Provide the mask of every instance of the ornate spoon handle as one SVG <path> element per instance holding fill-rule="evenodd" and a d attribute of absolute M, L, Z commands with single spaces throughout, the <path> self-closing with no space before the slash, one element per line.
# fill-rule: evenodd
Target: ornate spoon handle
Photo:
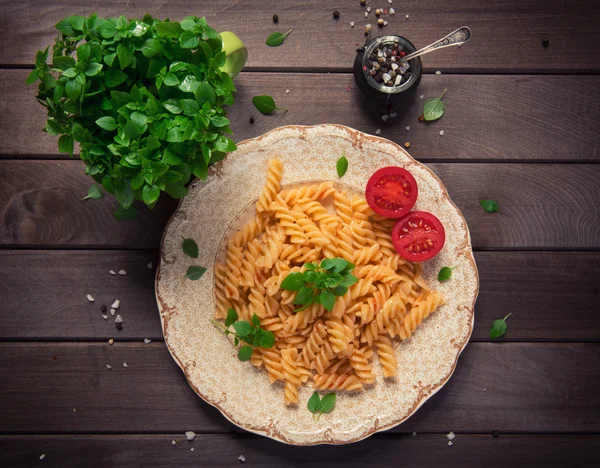
<path fill-rule="evenodd" d="M 454 46 L 460 46 L 471 39 L 471 31 L 467 26 L 457 29 L 446 36 L 433 43 L 402 58 L 401 62 L 405 62 L 412 59 L 439 49 Z"/>

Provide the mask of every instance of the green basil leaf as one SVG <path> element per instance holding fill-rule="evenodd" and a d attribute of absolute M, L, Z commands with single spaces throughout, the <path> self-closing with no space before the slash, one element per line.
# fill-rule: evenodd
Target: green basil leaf
<path fill-rule="evenodd" d="M 261 330 L 260 338 L 259 342 L 259 346 L 266 349 L 271 348 L 275 345 L 275 337 L 273 332 Z"/>
<path fill-rule="evenodd" d="M 72 137 L 67 135 L 63 135 L 59 138 L 58 143 L 58 151 L 62 153 L 68 153 L 71 157 L 73 156 L 74 148 L 74 142 Z"/>
<path fill-rule="evenodd" d="M 128 121 L 125 125 L 124 130 L 123 128 L 124 134 L 125 136 L 130 139 L 135 139 L 140 136 L 143 132 L 139 125 L 132 121 Z"/>
<path fill-rule="evenodd" d="M 67 82 L 65 89 L 68 97 L 73 100 L 77 99 L 80 95 L 83 87 L 82 86 L 76 79 L 69 79 Z"/>
<path fill-rule="evenodd" d="M 304 272 L 303 277 L 304 275 L 304 281 L 309 284 L 314 284 L 318 277 L 318 273 L 313 270 L 309 270 Z"/>
<path fill-rule="evenodd" d="M 250 360 L 253 353 L 253 349 L 252 347 L 248 345 L 243 345 L 238 351 L 238 359 L 243 362 Z"/>
<path fill-rule="evenodd" d="M 148 120 L 148 116 L 140 112 L 136 111 L 130 115 L 131 121 L 138 125 L 140 127 L 142 127 L 146 124 Z"/>
<path fill-rule="evenodd" d="M 50 135 L 55 136 L 60 134 L 63 133 L 62 129 L 59 123 L 52 119 L 53 118 L 47 120 L 46 127 L 45 126 L 46 132 Z"/>
<path fill-rule="evenodd" d="M 265 95 L 261 95 L 259 96 L 255 96 L 252 98 L 252 102 L 256 109 L 260 112 L 265 115 L 269 115 L 276 110 L 287 111 L 287 109 L 282 109 L 277 107 L 274 100 L 271 96 Z"/>
<path fill-rule="evenodd" d="M 80 199 L 82 200 L 91 199 L 95 199 L 95 200 L 103 198 L 103 193 L 98 185 L 94 184 L 93 185 L 89 187 L 88 191 L 87 196 L 86 196 Z"/>
<path fill-rule="evenodd" d="M 130 184 L 127 180 L 123 179 L 117 179 L 113 181 L 114 194 L 118 201 L 120 205 L 124 208 L 128 208 L 132 205 L 134 198 L 132 189 Z"/>
<path fill-rule="evenodd" d="M 238 321 L 233 324 L 233 327 L 237 335 L 238 335 L 242 338 L 248 336 L 252 330 L 252 327 L 250 323 L 246 321 Z"/>
<path fill-rule="evenodd" d="M 191 266 L 187 269 L 186 276 L 187 278 L 191 280 L 195 281 L 201 278 L 206 271 L 206 268 L 199 266 Z"/>
<path fill-rule="evenodd" d="M 198 37 L 191 31 L 187 30 L 182 33 L 180 37 L 180 44 L 181 48 L 186 49 L 193 49 L 198 47 L 200 41 Z"/>
<path fill-rule="evenodd" d="M 180 199 L 185 197 L 188 193 L 188 188 L 182 185 L 170 184 L 169 186 L 169 183 L 166 187 L 166 191 L 170 197 L 174 198 L 175 199 Z"/>
<path fill-rule="evenodd" d="M 197 21 L 197 18 L 193 16 L 189 16 L 189 17 L 184 18 L 180 23 L 181 28 L 185 31 L 191 31 L 195 29 L 197 24 L 196 19 Z"/>
<path fill-rule="evenodd" d="M 309 399 L 307 405 L 308 410 L 313 414 L 321 411 L 321 400 L 319 394 L 315 391 L 312 396 Z"/>
<path fill-rule="evenodd" d="M 152 39 L 147 39 L 142 47 L 142 53 L 146 58 L 150 58 L 155 57 L 162 54 L 164 49 L 162 44 L 159 39 L 151 38 Z"/>
<path fill-rule="evenodd" d="M 151 205 L 156 202 L 159 197 L 160 193 L 160 189 L 155 185 L 145 185 L 142 190 L 142 196 L 143 200 L 146 205 Z"/>
<path fill-rule="evenodd" d="M 213 125 L 216 127 L 222 127 L 226 126 L 230 124 L 230 122 L 226 117 L 220 116 L 216 116 L 211 119 L 212 126 Z"/>
<path fill-rule="evenodd" d="M 165 76 L 163 81 L 166 86 L 177 86 L 180 82 L 176 75 L 173 73 L 167 73 Z"/>
<path fill-rule="evenodd" d="M 210 104 L 214 104 L 216 99 L 215 93 L 213 89 L 209 83 L 205 81 L 203 81 L 196 84 L 194 92 L 194 96 L 199 105 L 202 106 L 205 102 L 209 102 Z"/>
<path fill-rule="evenodd" d="M 253 314 L 251 318 L 252 325 L 256 328 L 261 326 L 260 318 L 259 318 L 257 314 Z"/>
<path fill-rule="evenodd" d="M 498 203 L 494 200 L 488 199 L 484 199 L 479 201 L 480 205 L 486 213 L 490 213 L 497 212 L 499 211 L 499 207 Z"/>
<path fill-rule="evenodd" d="M 302 287 L 299 291 L 293 303 L 297 305 L 306 305 L 312 303 L 316 297 L 315 293 L 313 288 L 306 287 Z"/>
<path fill-rule="evenodd" d="M 138 213 L 138 211 L 132 206 L 128 207 L 130 208 L 125 208 L 121 206 L 119 206 L 113 213 L 113 214 L 117 219 L 121 221 L 124 220 L 132 220 L 136 218 Z"/>
<path fill-rule="evenodd" d="M 338 297 L 342 296 L 347 293 L 348 289 L 347 287 L 338 285 L 333 290 L 333 294 Z"/>
<path fill-rule="evenodd" d="M 347 274 L 338 284 L 339 286 L 343 286 L 347 288 L 348 288 L 357 282 L 358 282 L 358 278 L 351 274 Z"/>
<path fill-rule="evenodd" d="M 98 126 L 105 130 L 109 131 L 113 131 L 117 128 L 117 124 L 116 120 L 112 117 L 107 116 L 97 119 L 95 122 Z"/>
<path fill-rule="evenodd" d="M 58 22 L 55 26 L 55 28 L 65 35 L 71 37 L 76 35 L 75 31 L 72 26 L 70 21 L 69 18 L 65 18 Z"/>
<path fill-rule="evenodd" d="M 442 117 L 444 113 L 445 108 L 442 99 L 446 91 L 446 88 L 441 96 L 437 98 L 428 99 L 424 105 L 423 112 L 423 116 L 424 120 L 429 121 L 433 121 L 438 119 Z"/>
<path fill-rule="evenodd" d="M 283 44 L 286 38 L 292 31 L 291 28 L 289 31 L 284 34 L 277 32 L 273 33 L 269 35 L 266 41 L 266 45 L 267 45 L 271 47 L 275 47 L 279 46 Z"/>
<path fill-rule="evenodd" d="M 78 31 L 82 31 L 85 23 L 86 18 L 85 18 L 81 16 L 72 16 L 68 18 L 70 23 L 74 30 Z"/>
<path fill-rule="evenodd" d="M 280 288 L 284 290 L 296 291 L 300 291 L 305 285 L 305 281 L 304 274 L 300 272 L 293 272 L 288 274 L 281 283 Z"/>
<path fill-rule="evenodd" d="M 336 395 L 335 393 L 331 393 L 324 396 L 321 401 L 321 406 L 320 411 L 323 413 L 327 413 L 331 412 L 335 405 L 336 401 Z"/>
<path fill-rule="evenodd" d="M 132 63 L 134 56 L 134 50 L 133 46 L 123 43 L 119 43 L 117 47 L 117 55 L 119 60 L 119 64 L 122 71 L 124 69 Z"/>
<path fill-rule="evenodd" d="M 89 44 L 85 43 L 77 47 L 76 51 L 77 59 L 81 62 L 86 62 L 89 58 L 91 54 L 91 48 Z"/>
<path fill-rule="evenodd" d="M 163 22 L 159 23 L 156 23 L 155 27 L 158 34 L 163 37 L 170 38 L 179 38 L 183 31 L 183 30 L 178 22 Z"/>
<path fill-rule="evenodd" d="M 178 102 L 173 99 L 169 99 L 165 101 L 164 100 L 163 105 L 167 110 L 173 114 L 181 114 L 182 112 L 182 108 Z"/>
<path fill-rule="evenodd" d="M 102 70 L 103 66 L 103 65 L 97 62 L 88 62 L 86 65 L 85 71 L 85 75 L 90 76 L 94 76 L 98 74 Z"/>
<path fill-rule="evenodd" d="M 185 254 L 190 257 L 194 258 L 198 258 L 199 251 L 198 246 L 194 240 L 192 239 L 183 239 L 182 244 L 182 249 Z"/>
<path fill-rule="evenodd" d="M 64 71 L 70 68 L 74 68 L 76 65 L 76 63 L 72 56 L 56 56 L 52 58 L 54 67 Z"/>
<path fill-rule="evenodd" d="M 332 259 L 331 259 L 333 263 L 333 267 L 329 270 L 336 273 L 340 273 L 346 269 L 352 264 L 346 260 L 342 258 L 337 257 Z"/>
<path fill-rule="evenodd" d="M 36 69 L 33 69 L 29 74 L 26 80 L 26 84 L 28 85 L 32 84 L 36 82 L 38 78 L 38 73 Z"/>
<path fill-rule="evenodd" d="M 328 291 L 321 291 L 318 298 L 320 304 L 324 306 L 328 311 L 332 311 L 335 301 L 335 296 L 332 292 Z"/>
<path fill-rule="evenodd" d="M 202 180 L 206 180 L 208 173 L 208 167 L 202 158 L 202 160 L 200 161 L 195 161 L 193 166 L 193 170 L 192 171 L 195 176 Z"/>
<path fill-rule="evenodd" d="M 144 179 L 143 174 L 142 172 L 138 172 L 131 180 L 131 186 L 133 190 L 137 190 L 141 188 L 142 187 L 144 183 Z"/>
<path fill-rule="evenodd" d="M 451 277 L 452 273 L 452 268 L 448 267 L 442 267 L 439 272 L 438 275 L 438 281 L 442 282 L 447 280 Z"/>
<path fill-rule="evenodd" d="M 115 87 L 121 84 L 127 80 L 128 76 L 125 72 L 119 70 L 113 69 L 109 69 L 111 70 L 106 71 L 104 75 L 104 79 L 103 79 L 105 86 L 110 88 Z"/>
<path fill-rule="evenodd" d="M 512 313 L 510 313 L 502 319 L 498 319 L 494 321 L 490 330 L 490 334 L 489 335 L 491 339 L 495 339 L 505 335 L 507 329 L 507 325 L 506 321 Z"/>
<path fill-rule="evenodd" d="M 182 157 L 173 152 L 170 148 L 166 148 L 163 155 L 162 162 L 170 166 L 175 166 L 181 164 L 183 161 Z"/>
<path fill-rule="evenodd" d="M 336 164 L 336 168 L 337 172 L 339 178 L 343 177 L 347 171 L 348 167 L 348 162 L 347 158 L 343 155 L 343 156 L 339 158 Z"/>
<path fill-rule="evenodd" d="M 225 320 L 225 327 L 229 327 L 238 320 L 238 315 L 236 311 L 232 308 L 228 308 L 227 316 Z"/>

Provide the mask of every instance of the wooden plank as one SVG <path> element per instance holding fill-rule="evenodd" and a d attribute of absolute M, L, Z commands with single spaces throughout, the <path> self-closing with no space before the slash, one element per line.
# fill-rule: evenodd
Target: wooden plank
<path fill-rule="evenodd" d="M 186 2 L 123 2 L 111 0 L 92 5 L 84 0 L 71 1 L 67 4 L 54 0 L 44 2 L 22 1 L 17 4 L 6 0 L 0 3 L 0 16 L 3 20 L 0 30 L 0 64 L 33 64 L 35 52 L 53 43 L 57 32 L 53 25 L 64 17 L 72 15 L 88 15 L 96 11 L 102 16 L 141 17 L 147 12 L 161 18 L 181 19 L 191 14 L 205 15 L 210 24 L 219 31 L 234 30 L 246 43 L 249 49 L 248 67 L 280 69 L 312 68 L 349 70 L 353 62 L 356 46 L 365 42 L 363 24 L 373 23 L 373 36 L 400 32 L 419 48 L 430 44 L 445 34 L 463 25 L 469 25 L 473 31 L 473 41 L 460 49 L 453 49 L 427 56 L 424 61 L 427 70 L 440 69 L 490 71 L 500 70 L 521 71 L 561 71 L 565 72 L 599 70 L 600 45 L 596 39 L 599 5 L 593 0 L 526 2 L 508 0 L 501 3 L 483 3 L 476 0 L 452 0 L 444 2 L 409 0 L 396 5 L 396 15 L 386 17 L 390 25 L 384 29 L 377 29 L 374 11 L 367 20 L 363 15 L 365 9 L 355 0 L 347 0 L 342 6 L 339 1 L 325 0 L 315 3 L 295 3 L 285 6 L 274 0 L 259 2 L 248 0 L 237 1 L 215 0 L 203 3 L 200 9 Z M 294 30 L 283 47 L 269 48 L 264 43 L 270 32 L 289 30 Z M 550 47 L 544 48 L 541 42 L 544 37 L 550 38 Z M 331 17 L 334 10 L 342 12 L 338 22 Z M 271 23 L 274 12 L 279 15 L 279 25 Z M 350 20 L 356 22 L 354 29 L 349 26 Z"/>
<path fill-rule="evenodd" d="M 600 442 L 600 435 L 501 435 L 498 439 L 488 435 L 458 434 L 449 448 L 445 434 L 420 434 L 414 437 L 408 434 L 376 435 L 362 443 L 340 446 L 293 447 L 255 436 L 238 437 L 229 435 L 199 435 L 190 443 L 181 434 L 159 435 L 117 435 L 0 436 L 0 463 L 6 466 L 29 466 L 39 462 L 39 455 L 46 454 L 42 465 L 47 467 L 82 466 L 88 464 L 99 466 L 190 467 L 204 466 L 229 467 L 239 463 L 238 457 L 243 454 L 246 460 L 245 465 L 265 468 L 294 467 L 336 468 L 371 466 L 375 456 L 379 467 L 398 467 L 398 460 L 402 460 L 402 467 L 437 468 L 441 465 L 451 468 L 511 468 L 596 467 L 600 462 L 600 456 L 595 448 Z M 181 440 L 181 445 L 173 446 L 171 440 Z"/>
<path fill-rule="evenodd" d="M 600 231 L 600 204 L 597 197 L 600 192 L 600 165 L 506 164 L 462 164 L 436 163 L 428 165 L 444 182 L 452 198 L 465 216 L 470 228 L 474 247 L 478 249 L 544 248 L 591 249 L 599 247 Z M 79 202 L 80 198 L 86 193 L 91 181 L 83 172 L 83 163 L 79 161 L 14 161 L 0 161 L 0 203 L 4 225 L 0 233 L 0 246 L 68 246 L 72 248 L 97 246 L 142 249 L 157 247 L 164 227 L 176 204 L 174 200 L 163 198 L 152 212 L 144 208 L 137 221 L 119 222 L 111 214 L 117 202 L 110 196 L 98 201 Z M 494 214 L 486 214 L 478 204 L 481 198 L 492 198 L 498 200 L 502 211 Z"/>
<path fill-rule="evenodd" d="M 399 117 L 382 122 L 382 111 L 367 105 L 362 101 L 351 74 L 312 74 L 242 73 L 236 81 L 238 88 L 235 105 L 228 112 L 236 142 L 248 139 L 280 126 L 292 124 L 313 125 L 325 122 L 342 124 L 372 134 L 380 127 L 382 136 L 402 145 L 407 141 L 411 142 L 410 152 L 416 159 L 427 161 L 444 160 L 595 161 L 600 159 L 600 101 L 589 97 L 600 94 L 600 76 L 537 76 L 425 75 L 417 93 L 427 98 L 440 95 L 445 88 L 446 115 L 440 121 L 432 124 L 419 124 L 417 118 L 422 112 L 423 101 L 419 99 L 397 110 Z M 0 157 L 11 158 L 68 158 L 67 154 L 57 155 L 56 138 L 40 131 L 45 125 L 45 110 L 35 100 L 36 87 L 24 85 L 28 70 L 0 70 Z M 253 95 L 271 94 L 279 105 L 288 108 L 288 112 L 263 117 L 251 105 Z M 251 115 L 257 119 L 253 125 L 248 122 Z M 438 134 L 442 128 L 445 133 L 443 137 Z"/>
<path fill-rule="evenodd" d="M 0 433 L 126 432 L 182 433 L 187 430 L 198 432 L 230 432 L 233 426 L 195 395 L 163 343 L 136 343 L 108 345 L 104 343 L 12 344 L 2 343 L 0 347 L 0 402 Z M 467 347 L 450 382 L 395 432 L 473 432 L 488 433 L 494 430 L 508 432 L 600 432 L 600 416 L 596 395 L 600 369 L 597 365 L 600 354 L 600 344 L 473 343 Z M 105 364 L 112 364 L 112 370 L 107 370 Z M 123 362 L 128 362 L 128 368 L 121 367 Z"/>
<path fill-rule="evenodd" d="M 140 251 L 0 250 L 0 297 L 4 298 L 0 305 L 0 340 L 107 340 L 114 337 L 117 341 L 149 338 L 162 341 L 162 333 L 154 295 L 154 270 L 146 267 L 150 259 L 155 267 L 158 255 L 157 251 Z M 475 326 L 472 341 L 489 341 L 489 328 L 494 320 L 512 312 L 509 329 L 504 341 L 600 341 L 600 315 L 596 313 L 598 306 L 598 277 L 600 273 L 600 252 L 479 252 L 475 254 L 482 286 L 476 306 Z M 121 301 L 120 313 L 124 319 L 123 331 L 116 331 L 113 317 L 106 321 L 101 318 L 100 305 L 109 305 L 118 297 Z M 109 269 L 117 271 L 122 268 L 128 272 L 126 276 L 110 276 Z M 91 305 L 86 298 L 91 293 L 97 301 Z"/>

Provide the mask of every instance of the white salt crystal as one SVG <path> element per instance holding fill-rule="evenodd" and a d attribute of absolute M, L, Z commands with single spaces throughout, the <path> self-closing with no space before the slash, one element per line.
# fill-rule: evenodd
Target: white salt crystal
<path fill-rule="evenodd" d="M 383 24 L 385 25 L 383 26 L 387 26 L 388 24 L 388 22 L 384 20 Z"/>
<path fill-rule="evenodd" d="M 94 302 L 96 300 L 89 294 L 86 296 L 88 301 L 90 302 Z"/>
<path fill-rule="evenodd" d="M 391 66 L 393 70 L 397 70 L 399 68 L 398 64 L 394 63 L 392 63 Z"/>
<path fill-rule="evenodd" d="M 452 446 L 453 444 L 453 442 L 452 441 L 448 441 L 448 446 Z"/>
<path fill-rule="evenodd" d="M 106 364 L 106 368 L 109 370 L 112 369 L 112 366 L 108 364 Z"/>
<path fill-rule="evenodd" d="M 350 27 L 352 27 L 353 28 L 355 24 L 355 22 L 350 22 Z"/>
<path fill-rule="evenodd" d="M 365 18 L 367 18 L 369 14 L 370 13 L 366 12 L 364 14 Z"/>
<path fill-rule="evenodd" d="M 367 12 L 370 12 L 371 11 L 371 7 L 369 7 L 371 6 L 367 7 Z"/>
<path fill-rule="evenodd" d="M 195 437 L 196 436 L 195 432 L 191 431 L 186 431 L 185 434 L 188 441 L 192 441 Z"/>
<path fill-rule="evenodd" d="M 116 272 L 113 270 L 109 270 L 109 273 L 112 275 L 116 275 Z"/>
<path fill-rule="evenodd" d="M 146 344 L 150 344 L 151 342 L 151 340 L 146 338 L 144 340 L 145 345 Z"/>
<path fill-rule="evenodd" d="M 175 446 L 177 445 L 177 442 L 174 440 L 172 440 L 172 445 Z"/>
<path fill-rule="evenodd" d="M 381 130 L 379 128 L 377 129 L 376 129 L 375 133 L 376 135 L 380 135 L 381 134 Z"/>
<path fill-rule="evenodd" d="M 395 118 L 397 116 L 397 112 L 393 112 L 389 114 L 390 116 L 390 118 Z"/>
<path fill-rule="evenodd" d="M 394 8 L 390 8 L 389 13 L 391 15 L 395 15 L 395 11 Z"/>
<path fill-rule="evenodd" d="M 442 72 L 438 70 L 438 71 L 435 72 L 436 75 L 441 75 L 442 73 Z"/>
<path fill-rule="evenodd" d="M 238 458 L 239 461 L 243 463 L 245 463 L 246 459 L 244 455 L 240 455 Z"/>
<path fill-rule="evenodd" d="M 389 116 L 390 115 L 384 114 L 386 115 L 382 115 L 381 118 L 384 122 L 388 120 Z"/>
<path fill-rule="evenodd" d="M 115 323 L 122 323 L 123 321 L 123 320 L 121 316 L 117 314 L 117 315 L 115 319 Z"/>
<path fill-rule="evenodd" d="M 392 0 L 387 0 L 389 4 L 392 4 Z"/>
<path fill-rule="evenodd" d="M 191 450 L 189 451 L 194 452 L 195 449 L 193 447 L 189 449 Z"/>
<path fill-rule="evenodd" d="M 390 81 L 391 79 L 391 77 L 388 73 L 384 73 L 382 76 L 383 79 L 386 83 Z"/>
<path fill-rule="evenodd" d="M 412 434 L 413 437 L 417 435 L 416 431 L 415 433 L 414 431 Z"/>
<path fill-rule="evenodd" d="M 397 75 L 395 81 L 394 85 L 395 84 L 397 87 L 400 84 L 402 77 L 401 75 Z"/>
<path fill-rule="evenodd" d="M 105 319 L 103 320 L 107 320 L 108 316 L 106 315 L 102 315 L 102 317 Z"/>
<path fill-rule="evenodd" d="M 408 14 L 405 16 L 406 20 L 410 19 L 409 18 L 409 15 Z"/>
<path fill-rule="evenodd" d="M 424 97 L 424 95 L 420 95 L 420 96 L 421 101 Z"/>
<path fill-rule="evenodd" d="M 455 437 L 455 435 L 452 431 L 448 433 L 446 437 L 450 440 L 453 440 Z"/>
<path fill-rule="evenodd" d="M 45 454 L 41 454 L 39 458 L 40 460 L 44 460 L 45 456 Z"/>
<path fill-rule="evenodd" d="M 113 317 L 115 315 L 116 309 L 110 309 L 110 313 Z"/>
<path fill-rule="evenodd" d="M 123 366 L 124 368 L 128 368 L 128 364 L 125 362 L 124 361 Z"/>
<path fill-rule="evenodd" d="M 122 270 L 119 271 L 119 275 L 123 275 L 122 276 L 126 275 L 126 271 L 122 269 Z"/>
<path fill-rule="evenodd" d="M 111 306 L 112 309 L 119 309 L 120 305 L 120 300 L 116 299 L 118 300 L 115 300 Z"/>
<path fill-rule="evenodd" d="M 439 134 L 442 136 L 444 135 L 444 130 L 440 130 Z"/>
<path fill-rule="evenodd" d="M 287 94 L 289 94 L 290 90 L 288 89 L 286 89 L 285 92 Z"/>
<path fill-rule="evenodd" d="M 410 131 L 410 126 L 406 126 L 405 129 L 406 131 Z"/>
<path fill-rule="evenodd" d="M 152 269 L 153 265 L 153 262 L 151 261 L 147 263 L 147 267 L 150 269 Z"/>

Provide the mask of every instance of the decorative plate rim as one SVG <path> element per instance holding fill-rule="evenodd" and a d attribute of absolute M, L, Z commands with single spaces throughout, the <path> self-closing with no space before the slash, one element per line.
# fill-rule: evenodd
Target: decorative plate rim
<path fill-rule="evenodd" d="M 423 404 L 444 387 L 455 371 L 460 356 L 468 344 L 474 328 L 474 307 L 478 297 L 480 284 L 478 271 L 473 253 L 469 227 L 463 214 L 450 197 L 446 188 L 442 181 L 429 167 L 413 158 L 403 147 L 392 141 L 382 137 L 370 134 L 339 124 L 320 124 L 318 125 L 290 125 L 278 127 L 262 134 L 254 138 L 250 138 L 237 143 L 238 149 L 243 146 L 254 142 L 258 142 L 276 133 L 286 130 L 306 130 L 331 127 L 343 130 L 360 140 L 391 145 L 408 157 L 412 162 L 425 170 L 439 185 L 442 193 L 464 223 L 465 229 L 464 240 L 465 244 L 464 253 L 465 257 L 470 264 L 475 277 L 475 290 L 470 308 L 469 328 L 462 342 L 453 344 L 455 348 L 459 348 L 448 374 L 435 385 L 427 388 L 428 392 L 424 394 L 424 388 L 419 389 L 419 394 L 415 403 L 408 413 L 382 426 L 375 425 L 369 428 L 366 433 L 348 439 L 322 440 L 315 442 L 302 443 L 284 438 L 279 434 L 248 427 L 239 422 L 216 402 L 212 401 L 198 389 L 191 379 L 187 369 L 168 342 L 168 333 L 163 315 L 164 311 L 174 312 L 175 307 L 169 307 L 161 296 L 159 289 L 162 261 L 165 257 L 165 239 L 170 227 L 177 219 L 177 215 L 185 198 L 179 201 L 177 208 L 165 226 L 161 239 L 160 250 L 160 259 L 155 278 L 155 295 L 157 302 L 163 335 L 167 349 L 177 364 L 182 370 L 189 385 L 201 399 L 218 410 L 229 422 L 242 429 L 289 445 L 302 446 L 327 445 L 345 445 L 369 438 L 373 434 L 391 429 L 401 424 L 413 415 Z M 204 181 L 195 180 L 190 185 L 190 191 L 194 190 L 198 184 Z"/>

